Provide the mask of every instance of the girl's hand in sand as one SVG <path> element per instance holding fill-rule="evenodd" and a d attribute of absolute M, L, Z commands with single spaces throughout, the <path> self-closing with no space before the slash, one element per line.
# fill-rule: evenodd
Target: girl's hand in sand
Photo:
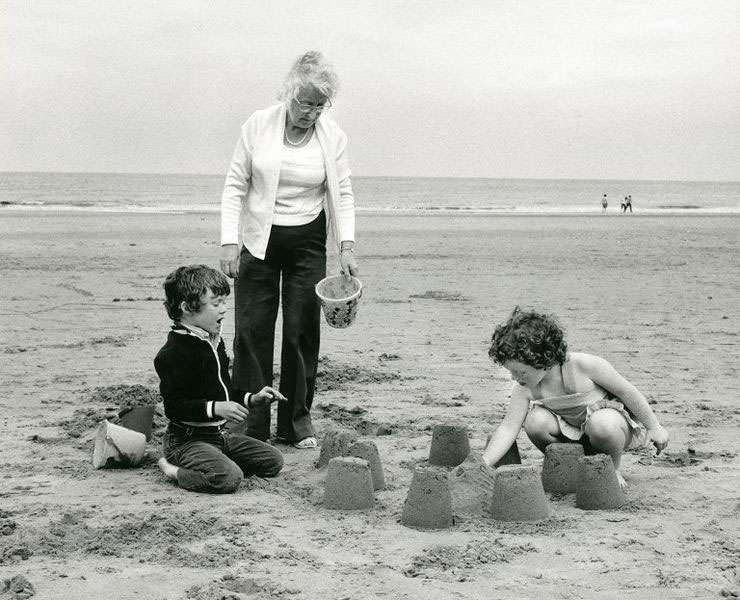
<path fill-rule="evenodd" d="M 214 402 L 214 411 L 215 415 L 233 422 L 241 423 L 245 420 L 248 414 L 248 410 L 240 404 L 230 401 L 224 402 Z"/>
<path fill-rule="evenodd" d="M 341 272 L 348 280 L 350 276 L 358 277 L 359 271 L 353 250 L 343 249 L 340 253 L 340 258 Z"/>
<path fill-rule="evenodd" d="M 657 454 L 660 454 L 664 448 L 668 445 L 669 437 L 668 431 L 659 424 L 647 431 L 649 439 L 657 449 Z"/>
<path fill-rule="evenodd" d="M 265 386 L 258 392 L 252 395 L 249 401 L 250 406 L 261 406 L 268 405 L 275 401 L 288 401 L 280 392 L 269 386 Z"/>
<path fill-rule="evenodd" d="M 236 278 L 238 274 L 239 266 L 239 248 L 237 244 L 226 244 L 221 247 L 220 266 L 223 273 L 229 277 Z"/>

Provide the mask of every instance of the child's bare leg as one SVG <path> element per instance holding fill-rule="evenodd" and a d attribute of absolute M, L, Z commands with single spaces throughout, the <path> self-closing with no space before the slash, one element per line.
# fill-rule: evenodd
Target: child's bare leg
<path fill-rule="evenodd" d="M 164 474 L 168 479 L 177 480 L 177 475 L 180 468 L 168 462 L 165 457 L 163 457 L 158 460 L 157 464 Z"/>
<path fill-rule="evenodd" d="M 620 471 L 621 457 L 631 438 L 631 431 L 624 416 L 614 409 L 604 408 L 593 413 L 586 424 L 585 431 L 591 445 L 597 450 L 610 455 L 615 467 L 620 486 L 624 488 L 627 484 Z"/>
<path fill-rule="evenodd" d="M 529 438 L 536 447 L 544 453 L 546 448 L 549 444 L 561 441 L 561 432 L 557 419 L 553 413 L 546 409 L 535 406 L 530 411 L 526 418 L 523 426 Z"/>

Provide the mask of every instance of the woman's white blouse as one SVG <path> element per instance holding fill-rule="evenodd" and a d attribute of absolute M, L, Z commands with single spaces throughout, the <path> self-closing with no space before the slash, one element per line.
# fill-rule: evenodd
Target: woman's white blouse
<path fill-rule="evenodd" d="M 308 143 L 304 146 L 299 148 L 284 145 L 281 169 L 274 210 L 273 225 L 286 226 L 293 226 L 304 225 L 313 221 L 320 213 L 323 207 L 326 175 L 323 153 L 316 136 L 312 134 Z"/>

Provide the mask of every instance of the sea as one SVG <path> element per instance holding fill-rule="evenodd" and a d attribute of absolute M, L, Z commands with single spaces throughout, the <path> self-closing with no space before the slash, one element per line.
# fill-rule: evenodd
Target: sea
<path fill-rule="evenodd" d="M 740 182 L 553 179 L 516 179 L 353 176 L 352 180 L 357 212 L 436 214 L 585 214 L 602 212 L 601 197 L 607 193 L 609 213 L 617 213 L 624 198 L 631 194 L 633 210 L 635 214 L 740 214 Z M 10 210 L 167 213 L 218 212 L 224 175 L 0 172 L 0 213 Z"/>

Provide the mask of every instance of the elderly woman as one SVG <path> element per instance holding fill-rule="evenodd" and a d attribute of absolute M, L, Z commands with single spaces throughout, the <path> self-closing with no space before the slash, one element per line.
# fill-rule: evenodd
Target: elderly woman
<path fill-rule="evenodd" d="M 234 349 L 233 385 L 236 389 L 247 391 L 272 385 L 275 326 L 281 295 L 283 324 L 279 390 L 289 399 L 277 409 L 277 437 L 301 449 L 317 447 L 310 411 L 314 397 L 320 338 L 320 305 L 314 291 L 315 284 L 326 276 L 326 240 L 332 238 L 339 253 L 342 272 L 349 276 L 359 273 L 354 254 L 354 200 L 346 151 L 347 138 L 342 129 L 325 115 L 335 97 L 339 80 L 320 52 L 310 51 L 298 58 L 285 78 L 278 104 L 256 112 L 243 124 L 225 184 L 221 205 L 221 268 L 226 275 L 235 279 L 236 331 Z M 264 441 L 270 437 L 270 407 L 251 408 L 247 423 L 247 435 Z"/>

